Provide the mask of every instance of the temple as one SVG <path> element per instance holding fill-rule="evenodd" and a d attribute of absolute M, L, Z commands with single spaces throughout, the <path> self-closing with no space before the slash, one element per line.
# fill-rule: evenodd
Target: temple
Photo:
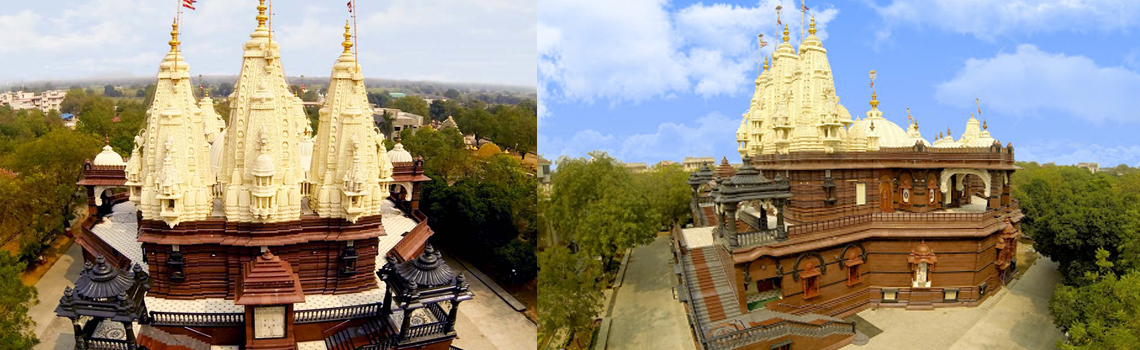
<path fill-rule="evenodd" d="M 856 341 L 855 323 L 844 319 L 870 307 L 896 307 L 911 310 L 977 306 L 1014 276 L 1021 213 L 1017 202 L 1010 199 L 1010 175 L 1015 171 L 1013 146 L 1000 144 L 972 114 L 960 138 L 939 134 L 933 143 L 923 138 L 913 116 L 905 129 L 883 117 L 874 92 L 864 118 L 853 118 L 836 94 L 826 51 L 816 35 L 813 19 L 810 32 L 796 51 L 788 41 L 787 32 L 755 82 L 755 91 L 735 137 L 744 164 L 737 169 L 724 160 L 719 167 L 706 163 L 690 175 L 694 226 L 673 232 L 679 297 L 685 305 L 696 341 L 705 349 L 836 349 Z"/>
<path fill-rule="evenodd" d="M 88 194 L 88 218 L 71 230 L 87 261 L 73 288 L 67 287 L 56 313 L 73 321 L 76 349 L 173 350 L 254 349 L 453 349 L 458 305 L 473 297 L 463 275 L 450 268 L 428 242 L 432 232 L 418 206 L 420 184 L 431 179 L 423 175 L 423 159 L 412 156 L 400 143 L 390 150 L 384 146 L 384 136 L 372 125 L 361 67 L 350 51 L 352 44 L 347 23 L 342 52 L 333 64 L 327 99 L 320 109 L 320 129 L 314 136 L 300 99 L 289 92 L 276 41 L 272 41 L 262 0 L 255 29 L 243 47 L 242 68 L 233 93 L 225 99 L 231 113 L 223 121 L 208 96 L 196 101 L 190 81 L 190 68 L 179 49 L 177 22 L 169 40 L 171 49 L 159 66 L 155 97 L 127 161 L 107 147 L 86 164 L 79 184 Z"/>

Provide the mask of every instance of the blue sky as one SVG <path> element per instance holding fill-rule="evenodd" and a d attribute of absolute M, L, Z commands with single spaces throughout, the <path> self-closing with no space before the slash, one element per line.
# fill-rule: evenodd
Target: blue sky
<path fill-rule="evenodd" d="M 1011 1 L 947 0 L 807 1 L 816 18 L 819 34 L 828 53 L 841 102 L 855 115 L 862 116 L 869 108 L 869 70 L 877 70 L 876 88 L 885 117 L 905 126 L 908 106 L 927 140 L 950 127 L 955 136 L 960 135 L 978 97 L 994 138 L 1014 144 L 1018 160 L 1071 164 L 1090 161 L 1106 166 L 1140 165 L 1140 107 L 1140 1 L 1021 0 Z M 734 134 L 754 90 L 757 55 L 756 34 L 763 32 L 770 52 L 778 38 L 774 7 L 783 5 L 783 22 L 791 24 L 792 44 L 798 46 L 799 2 L 785 0 L 694 2 L 651 0 L 539 0 L 538 20 L 539 150 L 548 158 L 582 155 L 597 148 L 630 162 L 680 161 L 684 156 L 723 156 L 738 160 Z"/>
<path fill-rule="evenodd" d="M 507 84 L 535 86 L 536 0 L 358 0 L 359 57 L 367 77 L 373 78 Z M 171 23 L 179 0 L 42 0 L 34 1 L 2 1 L 0 15 L 0 86 L 50 79 L 137 76 L 153 76 L 167 50 Z M 275 39 L 282 45 L 282 61 L 289 75 L 327 76 L 341 49 L 344 21 L 348 16 L 346 0 L 278 0 L 273 3 Z M 241 60 L 241 48 L 256 25 L 256 0 L 198 0 L 197 10 L 183 12 L 181 46 L 194 74 L 237 74 Z"/>

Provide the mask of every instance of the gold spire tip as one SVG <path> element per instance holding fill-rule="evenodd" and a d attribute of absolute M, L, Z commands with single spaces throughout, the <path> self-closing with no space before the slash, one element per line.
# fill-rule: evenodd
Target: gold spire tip
<path fill-rule="evenodd" d="M 257 8 L 259 12 L 258 16 L 256 18 L 259 23 L 258 28 L 265 27 L 268 17 L 265 12 L 267 8 L 265 5 L 265 0 L 259 0 L 259 5 Z"/>
<path fill-rule="evenodd" d="M 344 38 L 344 42 L 341 44 L 344 48 L 344 53 L 350 53 L 351 48 L 353 45 L 351 41 L 352 34 L 351 33 L 349 23 L 346 19 Z"/>
<path fill-rule="evenodd" d="M 785 25 L 782 38 L 785 43 L 789 41 L 789 35 L 788 26 L 786 23 Z"/>
<path fill-rule="evenodd" d="M 171 47 L 171 51 L 176 51 L 180 43 L 178 39 L 178 24 L 176 20 L 172 25 L 172 31 L 170 32 L 171 36 L 171 40 L 168 42 Z"/>
<path fill-rule="evenodd" d="M 816 33 L 816 29 L 815 25 L 814 16 L 812 16 L 811 19 L 810 23 L 809 32 L 811 35 L 815 35 Z"/>
<path fill-rule="evenodd" d="M 876 92 L 873 91 L 872 99 L 870 102 L 870 106 L 871 104 L 872 108 L 877 108 L 879 101 L 877 101 L 877 96 Z"/>
<path fill-rule="evenodd" d="M 763 67 L 766 72 L 769 68 L 769 61 L 768 56 L 765 56 L 764 59 L 764 63 Z"/>

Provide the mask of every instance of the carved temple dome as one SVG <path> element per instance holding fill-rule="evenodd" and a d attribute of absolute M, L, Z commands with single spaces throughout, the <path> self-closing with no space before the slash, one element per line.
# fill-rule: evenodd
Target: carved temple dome
<path fill-rule="evenodd" d="M 414 260 L 404 262 L 397 266 L 397 272 L 405 282 L 414 282 L 418 288 L 425 288 L 446 285 L 454 283 L 456 276 L 454 272 L 443 260 L 440 252 L 436 251 L 429 243 L 425 248 L 422 254 Z"/>
<path fill-rule="evenodd" d="M 102 151 L 97 155 L 93 161 L 93 164 L 97 166 L 125 166 L 126 164 L 123 159 L 121 155 L 114 151 L 110 145 L 105 145 Z"/>
<path fill-rule="evenodd" d="M 404 163 L 413 161 L 411 154 L 407 151 L 401 143 L 397 142 L 395 146 L 391 150 L 387 151 L 387 156 L 391 163 Z"/>

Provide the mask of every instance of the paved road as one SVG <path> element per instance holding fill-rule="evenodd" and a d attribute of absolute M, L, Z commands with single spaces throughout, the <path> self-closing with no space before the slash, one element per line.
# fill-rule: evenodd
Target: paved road
<path fill-rule="evenodd" d="M 492 293 L 490 289 L 467 273 L 467 279 L 477 298 L 461 304 L 456 326 L 460 338 L 454 341 L 454 345 L 467 350 L 531 350 L 536 347 L 537 337 L 537 330 L 536 326 Z M 72 349 L 74 345 L 72 328 L 68 320 L 56 317 L 54 312 L 64 288 L 71 285 L 71 281 L 78 277 L 83 265 L 81 247 L 75 243 L 43 277 L 36 285 L 39 290 L 40 303 L 28 312 L 36 323 L 35 331 L 41 342 L 35 350 L 59 350 Z M 449 261 L 450 266 L 461 272 L 467 272 L 453 261 Z"/>
<path fill-rule="evenodd" d="M 460 336 L 452 344 L 466 350 L 534 350 L 537 346 L 537 327 L 521 313 L 517 312 L 505 302 L 493 293 L 491 289 L 473 276 L 453 260 L 445 256 L 447 263 L 458 272 L 464 272 L 471 291 L 475 292 L 475 298 L 460 305 L 456 323 L 456 331 Z"/>
<path fill-rule="evenodd" d="M 858 314 L 884 331 L 872 339 L 864 346 L 848 345 L 844 350 L 900 349 L 944 349 L 961 350 L 984 349 L 1052 349 L 1062 334 L 1054 325 L 1048 310 L 1048 301 L 1060 277 L 1056 263 L 1042 256 L 1013 286 L 1005 288 L 978 307 L 936 309 L 932 311 L 909 311 L 891 308 L 869 309 Z"/>
<path fill-rule="evenodd" d="M 29 310 L 29 314 L 36 324 L 35 333 L 42 343 L 36 347 L 37 350 L 56 349 L 74 349 L 74 342 L 70 322 L 66 319 L 57 317 L 54 312 L 63 293 L 64 288 L 72 285 L 71 281 L 77 278 L 83 266 L 82 247 L 78 244 L 73 244 L 35 285 L 38 291 L 39 303 Z"/>
<path fill-rule="evenodd" d="M 636 248 L 630 257 L 623 284 L 616 292 L 616 297 L 611 314 L 612 320 L 607 345 L 607 350 L 637 349 L 684 350 L 693 350 L 695 346 L 682 304 L 672 298 L 672 289 L 676 283 L 672 270 L 669 237 L 660 235 L 651 244 Z"/>

